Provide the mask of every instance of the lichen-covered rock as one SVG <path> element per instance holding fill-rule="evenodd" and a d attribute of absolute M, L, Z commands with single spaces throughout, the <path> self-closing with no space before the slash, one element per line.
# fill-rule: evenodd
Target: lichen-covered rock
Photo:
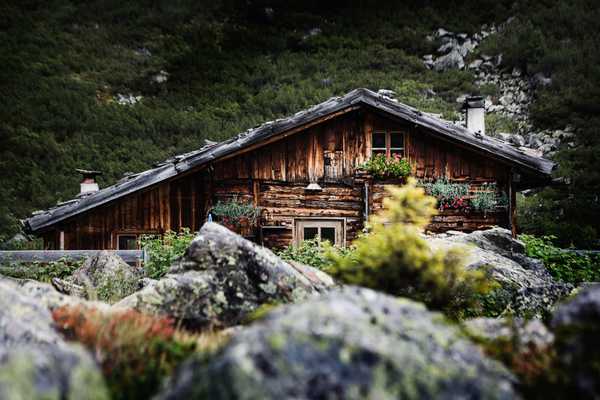
<path fill-rule="evenodd" d="M 598 341 L 600 337 L 600 283 L 585 288 L 572 300 L 560 306 L 553 317 L 551 325 L 554 330 L 557 355 L 565 389 L 574 398 L 585 398 L 596 399 L 600 398 L 600 346 Z"/>
<path fill-rule="evenodd" d="M 69 279 L 63 280 L 55 278 L 52 281 L 53 286 L 58 290 L 66 294 L 88 298 L 97 298 L 104 301 L 113 302 L 117 301 L 135 292 L 140 286 L 139 282 L 143 275 L 143 270 L 134 266 L 129 265 L 122 260 L 119 256 L 112 252 L 106 251 L 101 251 L 97 255 L 87 258 L 82 266 L 75 271 Z"/>
<path fill-rule="evenodd" d="M 36 304 L 43 306 L 51 310 L 63 306 L 74 306 L 81 305 L 109 311 L 110 307 L 107 303 L 96 301 L 88 301 L 80 297 L 67 295 L 59 291 L 50 284 L 28 279 L 18 279 L 6 277 L 0 277 L 0 282 L 13 288 L 29 298 L 33 299 Z"/>
<path fill-rule="evenodd" d="M 545 317 L 551 313 L 555 304 L 561 299 L 569 295 L 573 289 L 572 285 L 555 281 L 546 269 L 541 261 L 526 256 L 524 243 L 512 237 L 511 232 L 503 228 L 493 228 L 488 230 L 476 231 L 468 234 L 464 233 L 443 234 L 426 237 L 433 248 L 453 247 L 459 244 L 468 246 L 467 268 L 472 269 L 487 268 L 493 277 L 501 286 L 497 300 L 499 307 L 505 308 L 505 313 L 529 317 Z"/>
<path fill-rule="evenodd" d="M 333 282 L 329 276 L 308 266 L 293 266 L 279 258 L 270 251 L 247 240 L 216 223 L 206 223 L 188 248 L 183 258 L 172 266 L 166 276 L 157 281 L 151 282 L 141 290 L 117 303 L 115 307 L 131 307 L 143 312 L 170 316 L 181 321 L 189 327 L 230 326 L 238 324 L 261 305 L 266 303 L 293 302 L 327 289 Z"/>
<path fill-rule="evenodd" d="M 159 399 L 197 398 L 226 399 L 234 398 L 257 399 L 319 399 L 330 398 L 351 399 L 492 398 L 511 399 L 518 397 L 513 389 L 514 377 L 499 363 L 486 358 L 478 348 L 466 339 L 456 327 L 448 323 L 441 314 L 428 311 L 422 304 L 381 294 L 368 289 L 346 287 L 302 303 L 278 307 L 265 318 L 238 333 L 222 351 L 207 363 L 198 356 L 184 362 Z"/>
<path fill-rule="evenodd" d="M 26 290 L 3 280 L 0 283 L 0 399 L 109 399 L 101 373 L 90 355 L 77 345 L 65 342 L 61 336 L 54 330 L 52 317 L 47 307 L 37 299 L 28 295 Z"/>
<path fill-rule="evenodd" d="M 554 336 L 542 321 L 538 319 L 527 320 L 523 319 L 483 318 L 477 318 L 468 320 L 463 323 L 467 333 L 471 336 L 486 341 L 507 341 L 515 344 L 518 351 L 526 351 L 532 348 L 545 349 L 553 344 Z"/>

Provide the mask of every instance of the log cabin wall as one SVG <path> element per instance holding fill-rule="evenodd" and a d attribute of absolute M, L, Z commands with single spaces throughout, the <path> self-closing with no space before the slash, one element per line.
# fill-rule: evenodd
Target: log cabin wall
<path fill-rule="evenodd" d="M 294 238 L 294 221 L 307 218 L 343 221 L 345 243 L 354 239 L 363 227 L 366 217 L 381 208 L 386 183 L 374 181 L 356 174 L 357 168 L 370 157 L 372 132 L 384 130 L 404 133 L 404 155 L 411 163 L 414 176 L 420 179 L 434 179 L 444 177 L 451 181 L 470 182 L 472 191 L 476 191 L 482 182 L 495 182 L 501 190 L 508 192 L 509 167 L 465 148 L 439 140 L 423 129 L 361 109 L 314 125 L 304 130 L 253 150 L 249 150 L 215 163 L 203 170 L 188 174 L 160 185 L 131 195 L 68 220 L 54 230 L 43 234 L 49 245 L 58 248 L 60 241 L 59 232 L 64 231 L 64 249 L 117 249 L 117 234 L 130 232 L 134 234 L 158 233 L 187 227 L 194 231 L 199 229 L 212 205 L 221 200 L 235 199 L 255 204 L 263 209 L 260 221 L 261 228 L 254 239 L 270 247 L 280 247 L 290 244 Z M 439 231 L 450 229 L 473 230 L 496 224 L 507 226 L 508 213 L 482 215 L 445 211 L 434 218 L 429 229 Z M 309 182 L 319 182 L 323 191 L 311 192 L 304 189 Z"/>
<path fill-rule="evenodd" d="M 200 186 L 202 179 L 202 173 L 198 172 L 163 184 L 150 189 L 135 193 L 66 221 L 43 235 L 47 248 L 57 249 L 61 247 L 60 233 L 63 232 L 63 245 L 65 250 L 86 249 L 118 249 L 117 239 L 119 235 L 126 235 L 161 234 L 168 230 L 176 231 L 186 226 L 192 230 L 198 230 L 204 220 L 205 211 L 202 206 L 204 202 L 205 192 Z"/>

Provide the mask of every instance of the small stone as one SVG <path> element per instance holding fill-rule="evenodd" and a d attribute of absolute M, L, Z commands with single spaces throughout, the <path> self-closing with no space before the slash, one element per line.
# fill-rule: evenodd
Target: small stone
<path fill-rule="evenodd" d="M 483 64 L 483 60 L 479 59 L 477 59 L 473 61 L 468 65 L 469 70 L 470 69 L 479 69 L 482 64 Z"/>

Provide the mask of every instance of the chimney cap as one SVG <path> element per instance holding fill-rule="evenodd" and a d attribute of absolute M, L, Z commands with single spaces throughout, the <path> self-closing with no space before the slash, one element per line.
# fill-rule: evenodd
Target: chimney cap
<path fill-rule="evenodd" d="M 483 97 L 484 96 L 477 95 L 479 96 L 468 96 L 465 100 L 463 104 L 463 109 L 478 108 L 484 108 L 485 106 L 485 101 Z"/>
<path fill-rule="evenodd" d="M 91 170 L 79 169 L 75 169 L 75 171 L 81 174 L 85 177 L 94 178 L 95 176 L 102 175 L 102 173 L 101 171 Z"/>

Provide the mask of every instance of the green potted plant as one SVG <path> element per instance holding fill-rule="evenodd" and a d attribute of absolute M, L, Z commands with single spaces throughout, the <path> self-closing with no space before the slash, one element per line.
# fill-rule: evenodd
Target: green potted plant
<path fill-rule="evenodd" d="M 243 236 L 252 236 L 257 220 L 260 215 L 260 209 L 248 203 L 238 201 L 237 198 L 229 201 L 218 201 L 212 208 L 211 213 L 217 221 L 229 229 Z"/>
<path fill-rule="evenodd" d="M 396 154 L 388 159 L 384 154 L 377 154 L 370 158 L 370 159 L 360 166 L 361 169 L 369 173 L 376 179 L 404 179 L 411 174 L 411 167 L 409 161 Z"/>

